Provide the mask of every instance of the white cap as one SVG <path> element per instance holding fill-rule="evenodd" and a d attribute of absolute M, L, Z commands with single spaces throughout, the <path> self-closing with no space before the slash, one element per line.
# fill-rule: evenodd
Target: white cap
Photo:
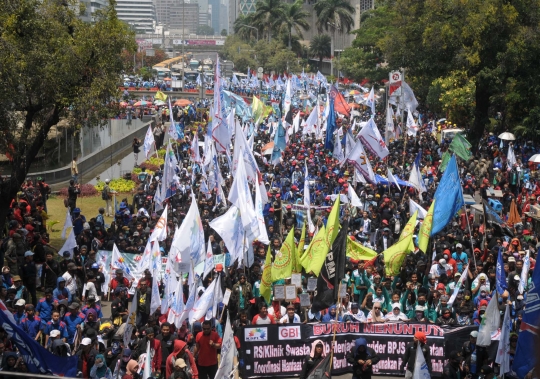
<path fill-rule="evenodd" d="M 87 338 L 83 338 L 81 342 L 81 345 L 88 346 L 86 345 L 91 345 L 92 342 L 90 338 L 86 337 Z"/>
<path fill-rule="evenodd" d="M 423 312 L 425 309 L 425 307 L 420 305 L 418 305 L 415 307 L 415 311 Z"/>
<path fill-rule="evenodd" d="M 50 332 L 50 337 L 56 337 L 60 336 L 60 331 L 55 329 Z"/>
<path fill-rule="evenodd" d="M 476 338 L 478 337 L 478 331 L 472 331 L 470 334 L 471 337 Z"/>
<path fill-rule="evenodd" d="M 486 286 L 481 286 L 480 288 L 480 292 L 488 292 L 488 287 Z"/>
<path fill-rule="evenodd" d="M 514 278 L 514 280 L 520 280 L 520 276 L 519 275 L 515 275 Z"/>
<path fill-rule="evenodd" d="M 458 248 L 458 247 L 461 248 L 463 247 L 461 243 L 458 243 L 458 245 L 457 243 L 455 247 Z"/>
<path fill-rule="evenodd" d="M 110 179 L 105 179 L 105 183 L 109 183 L 110 181 Z"/>
<path fill-rule="evenodd" d="M 25 306 L 26 304 L 26 303 L 24 299 L 20 299 L 14 304 L 17 306 Z"/>
<path fill-rule="evenodd" d="M 398 308 L 401 309 L 401 307 L 400 303 L 393 303 L 392 305 L 392 309 Z"/>
<path fill-rule="evenodd" d="M 439 264 L 444 265 L 446 264 L 446 260 L 444 259 L 440 259 L 439 262 Z"/>

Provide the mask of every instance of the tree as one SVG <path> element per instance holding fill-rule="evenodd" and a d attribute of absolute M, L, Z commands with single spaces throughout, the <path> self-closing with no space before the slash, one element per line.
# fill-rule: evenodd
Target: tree
<path fill-rule="evenodd" d="M 284 4 L 283 18 L 276 20 L 280 25 L 280 29 L 286 33 L 288 37 L 288 46 L 290 50 L 292 47 L 291 43 L 292 39 L 292 31 L 294 30 L 298 37 L 303 38 L 302 30 L 306 31 L 310 29 L 310 26 L 307 20 L 309 16 L 308 12 L 303 10 L 303 0 L 296 0 L 295 2 L 288 4 Z"/>
<path fill-rule="evenodd" d="M 349 33 L 354 23 L 353 14 L 355 13 L 355 9 L 349 2 L 349 0 L 320 0 L 315 3 L 314 8 L 316 12 L 317 18 L 316 26 L 321 33 L 323 30 L 328 31 L 335 32 L 336 30 L 341 33 L 345 32 Z"/>
<path fill-rule="evenodd" d="M 313 37 L 310 43 L 309 52 L 310 55 L 314 56 L 319 58 L 319 63 L 318 70 L 321 71 L 323 58 L 331 56 L 331 39 L 329 35 L 325 34 L 321 34 Z"/>
<path fill-rule="evenodd" d="M 282 20 L 285 16 L 285 8 L 284 3 L 280 0 L 259 0 L 256 4 L 256 10 L 253 16 L 253 25 L 257 28 L 261 28 L 266 34 L 268 41 L 270 42 L 278 20 Z"/>
<path fill-rule="evenodd" d="M 211 27 L 207 25 L 199 25 L 196 30 L 197 34 L 198 35 L 213 36 L 214 34 L 214 29 Z"/>
<path fill-rule="evenodd" d="M 221 36 L 227 36 L 228 34 L 226 29 L 222 29 L 220 33 Z"/>
<path fill-rule="evenodd" d="M 115 1 L 111 0 L 109 6 L 95 13 L 95 23 L 83 23 L 74 11 L 78 1 L 34 0 L 0 0 L 0 68 L 0 83 L 3 89 L 0 94 L 0 127 L 2 131 L 0 146 L 1 151 L 10 155 L 12 161 L 10 177 L 0 182 L 0 228 L 3 229 L 11 201 L 17 194 L 45 140 L 50 129 L 65 117 L 73 127 L 79 127 L 83 122 L 89 125 L 100 125 L 119 110 L 107 105 L 111 99 L 119 98 L 118 79 L 124 68 L 121 55 L 124 48 L 132 54 L 136 48 L 134 37 L 126 25 L 118 20 L 114 9 Z"/>
<path fill-rule="evenodd" d="M 235 21 L 233 27 L 235 35 L 236 35 L 245 41 L 250 41 L 248 40 L 254 39 L 257 34 L 257 30 L 262 31 L 258 26 L 255 26 L 254 20 L 254 14 L 252 13 L 247 15 L 240 15 Z"/>

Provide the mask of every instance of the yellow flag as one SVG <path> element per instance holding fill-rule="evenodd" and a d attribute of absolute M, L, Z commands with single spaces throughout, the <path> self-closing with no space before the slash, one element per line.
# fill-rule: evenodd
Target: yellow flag
<path fill-rule="evenodd" d="M 264 106 L 263 114 L 262 117 L 263 119 L 269 116 L 273 111 L 273 107 L 270 105 L 266 106 Z"/>
<path fill-rule="evenodd" d="M 304 253 L 305 240 L 306 230 L 306 224 L 305 221 L 302 230 L 300 239 L 297 247 L 295 257 L 296 255 L 295 264 L 293 270 L 293 272 L 297 273 L 301 273 L 302 269 L 302 266 L 300 260 Z"/>
<path fill-rule="evenodd" d="M 327 220 L 326 227 L 326 234 L 327 236 L 326 243 L 329 249 L 330 249 L 338 234 L 340 226 L 339 220 L 340 202 L 340 196 L 338 195 L 335 201 L 329 216 Z"/>
<path fill-rule="evenodd" d="M 418 242 L 419 249 L 425 253 L 427 249 L 430 236 L 432 227 L 433 215 L 435 203 L 434 199 L 428 211 L 420 228 Z"/>
<path fill-rule="evenodd" d="M 156 95 L 154 97 L 156 100 L 160 100 L 165 101 L 167 99 L 167 95 L 160 91 L 157 91 Z"/>
<path fill-rule="evenodd" d="M 407 223 L 402 231 L 398 240 L 398 242 L 399 242 L 411 236 L 409 249 L 410 251 L 414 250 L 414 243 L 412 237 L 413 236 L 416 225 L 417 216 L 419 211 L 415 211 L 415 212 L 411 217 Z"/>
<path fill-rule="evenodd" d="M 274 260 L 272 267 L 272 281 L 274 282 L 281 279 L 290 278 L 293 270 L 293 266 L 296 252 L 295 253 L 294 231 L 294 227 L 292 227 L 281 248 L 279 252 L 275 255 Z"/>
<path fill-rule="evenodd" d="M 349 235 L 347 238 L 347 245 L 346 256 L 350 257 L 351 259 L 361 261 L 370 260 L 376 256 L 377 256 L 377 252 L 370 249 L 352 240 Z"/>
<path fill-rule="evenodd" d="M 301 263 L 307 273 L 313 272 L 317 276 L 318 276 L 323 263 L 330 248 L 326 244 L 326 229 L 324 225 L 323 225 L 313 239 L 308 247 L 308 248 L 301 258 Z"/>
<path fill-rule="evenodd" d="M 267 303 L 270 304 L 270 300 L 272 291 L 272 262 L 271 247 L 269 244 L 268 248 L 265 263 L 260 285 L 260 293 L 264 298 Z"/>
<path fill-rule="evenodd" d="M 255 124 L 259 124 L 262 120 L 263 113 L 264 109 L 263 110 L 264 106 L 260 99 L 255 96 L 253 96 L 252 107 L 252 113 Z"/>
<path fill-rule="evenodd" d="M 403 262 L 407 254 L 410 250 L 410 246 L 412 243 L 412 234 L 408 235 L 410 236 L 399 241 L 383 252 L 384 256 L 385 268 L 385 273 L 386 277 L 398 275 Z"/>

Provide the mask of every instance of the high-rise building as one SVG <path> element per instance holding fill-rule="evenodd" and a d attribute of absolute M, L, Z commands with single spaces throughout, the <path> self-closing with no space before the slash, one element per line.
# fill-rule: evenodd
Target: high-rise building
<path fill-rule="evenodd" d="M 138 31 L 142 31 L 150 33 L 153 32 L 156 20 L 153 0 L 116 0 L 116 10 L 119 19 L 129 24 Z"/>
<path fill-rule="evenodd" d="M 155 0 L 156 14 L 156 20 L 159 25 L 164 25 L 166 30 L 182 30 L 185 23 L 185 33 L 195 33 L 199 22 L 199 8 L 198 4 L 187 1 L 186 0 L 185 5 L 183 0 Z"/>
<path fill-rule="evenodd" d="M 234 23 L 239 16 L 242 15 L 246 16 L 247 15 L 256 12 L 256 4 L 257 0 L 230 0 L 228 13 L 229 17 L 229 33 L 233 34 L 233 27 Z"/>

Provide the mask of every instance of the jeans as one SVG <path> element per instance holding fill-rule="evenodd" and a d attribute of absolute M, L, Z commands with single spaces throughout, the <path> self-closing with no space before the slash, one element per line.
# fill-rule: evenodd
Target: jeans
<path fill-rule="evenodd" d="M 218 365 L 216 364 L 217 365 L 207 366 L 201 366 L 197 365 L 198 370 L 199 374 L 199 379 L 214 379 L 216 375 L 218 369 Z"/>

